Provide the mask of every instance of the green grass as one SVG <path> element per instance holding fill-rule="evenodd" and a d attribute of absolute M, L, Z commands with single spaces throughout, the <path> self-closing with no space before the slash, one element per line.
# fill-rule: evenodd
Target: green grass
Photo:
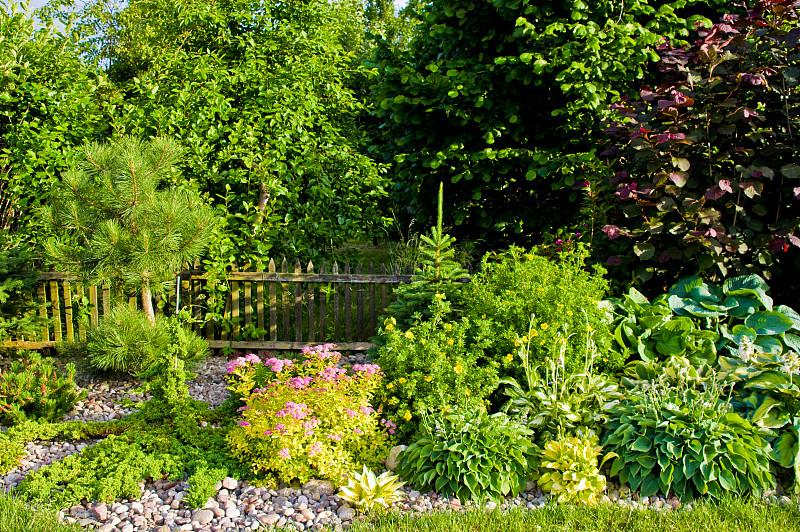
<path fill-rule="evenodd" d="M 86 532 L 83 528 L 76 524 L 71 525 L 58 523 L 57 518 L 57 511 L 40 505 L 27 505 L 21 500 L 0 493 L 0 532 Z"/>
<path fill-rule="evenodd" d="M 746 500 L 731 498 L 718 503 L 707 502 L 697 503 L 693 511 L 667 512 L 660 514 L 650 510 L 632 510 L 614 505 L 602 505 L 595 508 L 560 506 L 549 506 L 543 509 L 529 512 L 515 510 L 504 513 L 497 511 L 473 511 L 466 513 L 441 512 L 420 517 L 402 516 L 396 513 L 391 513 L 354 524 L 348 532 L 593 532 L 789 532 L 800 531 L 800 513 L 796 505 L 784 507 Z"/>

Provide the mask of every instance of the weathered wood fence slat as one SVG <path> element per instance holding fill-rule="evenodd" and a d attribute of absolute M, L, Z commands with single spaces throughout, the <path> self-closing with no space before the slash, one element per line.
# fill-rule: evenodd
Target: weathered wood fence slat
<path fill-rule="evenodd" d="M 372 346 L 369 342 L 378 325 L 377 318 L 391 302 L 394 287 L 411 280 L 412 267 L 403 268 L 381 266 L 378 274 L 372 265 L 365 274 L 362 265 L 321 264 L 318 272 L 310 261 L 304 268 L 298 260 L 291 265 L 284 258 L 279 267 L 271 258 L 266 266 L 259 264 L 259 270 L 233 268 L 223 276 L 228 289 L 225 293 L 223 321 L 208 320 L 204 327 L 195 324 L 195 331 L 205 337 L 212 349 L 231 348 L 235 350 L 298 349 L 304 346 L 328 342 L 335 343 L 343 350 L 365 350 Z M 16 338 L 2 346 L 34 349 L 49 348 L 60 342 L 85 339 L 87 331 L 109 313 L 114 304 L 127 303 L 135 308 L 141 306 L 141 300 L 133 294 L 113 293 L 109 287 L 85 285 L 72 275 L 58 272 L 45 272 L 41 276 L 35 295 L 49 304 L 40 314 L 51 319 L 49 324 L 42 327 L 37 338 Z M 179 303 L 197 319 L 203 319 L 207 315 L 209 293 L 206 289 L 209 282 L 219 282 L 218 277 L 199 269 L 196 264 L 194 269 L 186 269 L 175 274 L 179 282 L 165 298 L 162 312 L 169 314 L 175 313 L 176 289 L 180 291 Z"/>

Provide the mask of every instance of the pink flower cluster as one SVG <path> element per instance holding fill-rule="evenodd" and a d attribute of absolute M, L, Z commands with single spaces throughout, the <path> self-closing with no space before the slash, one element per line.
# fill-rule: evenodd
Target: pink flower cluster
<path fill-rule="evenodd" d="M 380 366 L 376 364 L 356 364 L 351 367 L 355 371 L 361 373 L 363 372 L 366 376 L 369 376 L 380 372 Z"/>
<path fill-rule="evenodd" d="M 381 419 L 380 422 L 388 431 L 390 435 L 395 433 L 394 429 L 398 426 L 390 420 L 385 419 Z"/>
<path fill-rule="evenodd" d="M 287 401 L 284 406 L 284 408 L 275 413 L 275 417 L 284 417 L 289 415 L 295 419 L 301 419 L 309 415 L 306 404 L 300 403 L 302 404 L 295 403 L 291 401 Z"/>
<path fill-rule="evenodd" d="M 321 452 L 322 450 L 322 446 L 320 442 L 314 442 L 313 444 L 309 446 L 307 452 L 309 456 L 313 456 Z"/>
<path fill-rule="evenodd" d="M 255 354 L 250 353 L 243 357 L 238 357 L 227 364 L 226 368 L 228 373 L 234 372 L 236 368 L 245 366 L 249 363 L 250 364 L 257 364 L 261 363 L 261 359 Z"/>
<path fill-rule="evenodd" d="M 273 357 L 264 362 L 264 365 L 269 366 L 272 371 L 277 373 L 282 371 L 284 367 L 290 367 L 293 365 L 293 361 L 289 359 L 280 359 Z"/>
<path fill-rule="evenodd" d="M 327 344 L 312 346 L 307 346 L 303 347 L 301 351 L 303 355 L 309 356 L 315 356 L 322 359 L 331 357 L 336 355 L 341 356 L 338 352 L 330 350 L 335 348 L 335 344 L 329 343 Z"/>
<path fill-rule="evenodd" d="M 288 381 L 290 385 L 297 389 L 303 389 L 313 382 L 313 377 L 307 376 L 298 376 L 292 378 Z"/>

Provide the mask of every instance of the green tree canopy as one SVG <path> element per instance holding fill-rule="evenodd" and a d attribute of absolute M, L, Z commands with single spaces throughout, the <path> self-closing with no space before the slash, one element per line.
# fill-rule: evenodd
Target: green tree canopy
<path fill-rule="evenodd" d="M 408 49 L 400 49 L 385 41 L 379 47 L 373 63 L 377 75 L 374 98 L 384 135 L 380 150 L 385 162 L 395 163 L 393 201 L 410 216 L 427 222 L 435 211 L 435 188 L 441 179 L 446 182 L 447 212 L 457 235 L 525 243 L 539 239 L 542 232 L 567 222 L 573 213 L 569 201 L 579 196 L 570 187 L 602 168 L 591 147 L 600 135 L 601 110 L 645 80 L 651 62 L 657 59 L 654 49 L 662 39 L 681 39 L 696 22 L 705 20 L 723 0 L 631 0 L 623 2 L 606 0 L 438 0 L 425 3 L 418 13 L 419 22 Z"/>

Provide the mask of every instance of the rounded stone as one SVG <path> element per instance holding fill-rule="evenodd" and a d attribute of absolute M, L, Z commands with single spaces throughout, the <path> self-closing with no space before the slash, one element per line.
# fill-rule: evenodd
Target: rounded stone
<path fill-rule="evenodd" d="M 202 526 L 208 524 L 214 517 L 214 512 L 208 509 L 201 509 L 194 512 L 192 516 L 192 522 L 195 522 Z"/>

